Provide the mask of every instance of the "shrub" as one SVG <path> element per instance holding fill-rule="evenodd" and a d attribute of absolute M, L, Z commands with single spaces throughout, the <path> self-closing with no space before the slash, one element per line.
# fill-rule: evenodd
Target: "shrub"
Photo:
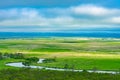
<path fill-rule="evenodd" d="M 31 62 L 27 61 L 25 61 L 21 63 L 25 66 L 30 66 Z"/>
<path fill-rule="evenodd" d="M 4 56 L 10 58 L 19 59 L 23 59 L 24 57 L 25 56 L 21 53 L 14 53 L 16 54 L 8 53 L 4 53 Z"/>
<path fill-rule="evenodd" d="M 3 59 L 2 53 L 0 53 L 0 60 Z"/>
<path fill-rule="evenodd" d="M 32 58 L 27 58 L 24 60 L 28 61 L 32 63 L 33 61 L 33 63 L 37 63 L 39 60 L 39 58 L 35 57 L 30 57 Z"/>
<path fill-rule="evenodd" d="M 43 63 L 47 63 L 56 62 L 56 58 L 48 58 L 44 60 L 43 59 Z"/>

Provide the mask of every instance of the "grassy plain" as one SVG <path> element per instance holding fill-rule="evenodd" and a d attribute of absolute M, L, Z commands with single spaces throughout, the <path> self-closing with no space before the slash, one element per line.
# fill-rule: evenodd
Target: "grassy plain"
<path fill-rule="evenodd" d="M 76 38 L 42 38 L 38 39 L 8 39 L 0 40 L 0 52 L 5 53 L 15 53 L 20 52 L 24 54 L 25 56 L 30 57 L 37 56 L 35 57 L 44 58 L 52 58 L 56 57 L 56 62 L 49 63 L 35 64 L 36 65 L 40 65 L 50 67 L 54 67 L 63 68 L 66 63 L 67 65 L 68 63 L 69 67 L 74 66 L 75 69 L 91 69 L 96 68 L 100 70 L 118 70 L 120 67 L 120 40 L 118 39 L 98 39 Z M 8 59 L 6 60 L 0 60 L 0 69 L 4 69 L 9 67 L 5 66 L 5 63 L 15 61 L 17 61 L 12 59 Z"/>

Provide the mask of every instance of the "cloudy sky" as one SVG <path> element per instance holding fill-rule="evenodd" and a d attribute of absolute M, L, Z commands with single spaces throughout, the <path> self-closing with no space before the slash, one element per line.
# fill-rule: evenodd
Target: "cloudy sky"
<path fill-rule="evenodd" d="M 47 32 L 66 31 L 77 31 L 93 29 L 101 29 L 120 28 L 120 0 L 0 0 L 0 32 Z"/>

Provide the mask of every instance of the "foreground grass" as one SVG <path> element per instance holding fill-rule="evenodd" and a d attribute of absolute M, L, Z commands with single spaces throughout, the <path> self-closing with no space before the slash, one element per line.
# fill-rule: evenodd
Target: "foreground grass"
<path fill-rule="evenodd" d="M 64 71 L 50 71 L 46 70 L 32 69 L 8 69 L 4 70 L 0 70 L 0 80 L 119 80 L 120 78 L 120 74 L 101 74 L 95 73 L 79 72 L 70 72 L 66 71 L 68 72 Z"/>

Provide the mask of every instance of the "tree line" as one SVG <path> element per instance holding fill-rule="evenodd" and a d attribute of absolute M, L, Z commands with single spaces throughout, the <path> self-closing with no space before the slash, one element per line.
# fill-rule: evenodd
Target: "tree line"
<path fill-rule="evenodd" d="M 20 59 L 24 59 L 25 58 L 24 54 L 20 53 L 4 53 L 0 52 L 0 61 L 2 59 L 9 58 Z"/>

